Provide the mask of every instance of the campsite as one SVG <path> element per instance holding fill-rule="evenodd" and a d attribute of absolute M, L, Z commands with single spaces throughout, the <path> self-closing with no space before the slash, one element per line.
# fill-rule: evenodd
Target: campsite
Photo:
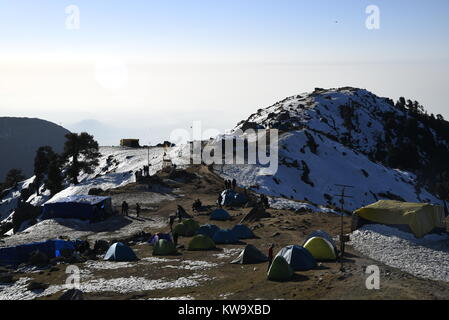
<path fill-rule="evenodd" d="M 0 284 L 0 299 L 57 299 L 66 291 L 67 267 L 76 266 L 80 272 L 80 287 L 84 299 L 140 299 L 217 299 L 432 299 L 448 299 L 449 285 L 446 270 L 434 277 L 429 263 L 429 277 L 401 267 L 382 257 L 371 257 L 363 241 L 378 225 L 379 232 L 397 230 L 398 235 L 405 232 L 381 224 L 364 226 L 352 233 L 353 219 L 348 215 L 343 217 L 345 234 L 350 234 L 354 241 L 346 244 L 342 272 L 341 262 L 334 254 L 338 251 L 341 216 L 331 212 L 317 212 L 292 209 L 267 208 L 262 218 L 246 222 L 242 221 L 254 207 L 230 206 L 217 207 L 216 198 L 223 190 L 224 180 L 207 166 L 198 165 L 178 170 L 178 175 L 196 177 L 183 182 L 179 179 L 170 180 L 170 173 L 162 171 L 154 174 L 163 185 L 153 184 L 152 190 L 164 190 L 164 192 L 143 190 L 143 184 L 135 182 L 105 191 L 100 199 L 110 199 L 114 210 L 119 213 L 122 200 L 144 193 L 148 202 L 142 201 L 142 214 L 137 218 L 132 207 L 128 216 L 114 215 L 103 221 L 93 223 L 75 219 L 56 219 L 44 220 L 22 233 L 2 239 L 1 247 L 14 246 L 51 238 L 52 230 L 66 240 L 88 241 L 91 248 L 100 240 L 108 244 L 94 254 L 67 259 L 57 258 L 50 265 L 34 266 L 24 263 L 13 269 L 1 267 L 1 275 L 10 282 Z M 176 249 L 170 236 L 169 217 L 175 213 L 180 204 L 191 218 L 183 218 L 180 224 L 177 218 L 173 226 L 186 236 L 179 236 Z M 368 276 L 365 271 L 369 265 L 378 265 L 381 271 L 381 290 L 367 290 L 365 283 Z M 448 240 L 442 235 L 429 235 L 434 237 L 442 255 L 449 255 L 442 245 Z M 267 253 L 271 244 L 275 244 L 273 265 L 268 273 Z M 189 207 L 197 199 L 201 199 L 204 209 L 193 213 Z M 414 241 L 422 241 L 422 248 L 431 247 L 432 241 L 427 243 L 425 238 L 416 238 L 412 233 L 406 233 Z M 379 245 L 372 238 L 371 247 Z M 218 219 L 210 214 L 219 211 Z M 236 191 L 242 193 L 244 189 L 237 187 Z M 400 237 L 398 243 L 407 241 Z M 258 197 L 251 193 L 249 198 Z"/>

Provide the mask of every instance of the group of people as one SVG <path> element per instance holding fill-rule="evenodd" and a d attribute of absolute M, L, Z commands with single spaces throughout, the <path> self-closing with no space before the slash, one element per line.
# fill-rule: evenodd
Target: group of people
<path fill-rule="evenodd" d="M 231 190 L 235 191 L 237 184 L 237 183 L 236 179 L 231 179 L 233 180 L 225 180 L 225 189 L 233 189 Z"/>
<path fill-rule="evenodd" d="M 125 201 L 122 202 L 121 211 L 122 215 L 127 216 L 129 216 L 129 206 L 127 202 Z M 141 212 L 141 207 L 139 203 L 136 203 L 136 216 L 139 217 Z"/>
<path fill-rule="evenodd" d="M 141 178 L 146 176 L 150 176 L 149 169 L 149 165 L 144 165 L 143 168 L 140 169 L 135 172 L 135 177 L 137 183 L 140 179 Z"/>

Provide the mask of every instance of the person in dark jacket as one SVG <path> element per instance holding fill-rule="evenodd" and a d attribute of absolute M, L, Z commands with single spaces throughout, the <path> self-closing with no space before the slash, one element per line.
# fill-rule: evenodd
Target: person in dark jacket
<path fill-rule="evenodd" d="M 232 190 L 235 191 L 237 184 L 237 183 L 236 179 L 233 179 L 232 182 Z"/>
<path fill-rule="evenodd" d="M 139 217 L 140 216 L 141 208 L 139 204 L 140 203 L 136 203 L 136 216 Z"/>

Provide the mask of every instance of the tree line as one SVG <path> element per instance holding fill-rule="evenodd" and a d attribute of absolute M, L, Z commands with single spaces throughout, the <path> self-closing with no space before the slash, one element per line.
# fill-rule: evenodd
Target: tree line
<path fill-rule="evenodd" d="M 35 175 L 34 186 L 35 192 L 39 195 L 41 185 L 45 190 L 49 190 L 52 196 L 63 190 L 63 186 L 65 182 L 72 183 L 75 185 L 79 184 L 78 178 L 81 173 L 92 174 L 98 165 L 100 155 L 98 142 L 94 140 L 94 137 L 85 132 L 79 134 L 75 133 L 70 133 L 65 135 L 66 140 L 64 146 L 64 151 L 60 154 L 56 153 L 50 146 L 43 146 L 37 149 L 34 161 L 34 177 Z M 13 168 L 7 174 L 5 180 L 0 186 L 0 190 L 4 191 L 11 188 L 16 188 L 21 181 L 26 180 L 20 169 Z"/>

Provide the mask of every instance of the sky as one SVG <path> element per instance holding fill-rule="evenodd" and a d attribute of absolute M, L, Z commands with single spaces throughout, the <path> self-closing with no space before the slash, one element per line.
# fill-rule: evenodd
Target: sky
<path fill-rule="evenodd" d="M 94 0 L 0 0 L 0 116 L 36 117 L 52 121 L 74 131 L 86 130 L 94 135 L 102 145 L 117 145 L 121 137 L 140 138 L 143 144 L 167 140 L 174 129 L 189 129 L 194 121 L 201 121 L 204 129 L 212 128 L 222 131 L 233 127 L 258 109 L 269 106 L 285 97 L 322 88 L 349 86 L 365 88 L 379 95 L 396 99 L 401 96 L 419 101 L 429 112 L 449 117 L 447 80 L 449 75 L 449 0 L 412 1 L 394 0 L 316 0 L 145 0 L 140 1 Z M 366 12 L 368 6 L 378 7 L 378 20 L 372 20 L 373 11 Z M 367 28 L 366 20 L 379 22 L 376 28 Z"/>

